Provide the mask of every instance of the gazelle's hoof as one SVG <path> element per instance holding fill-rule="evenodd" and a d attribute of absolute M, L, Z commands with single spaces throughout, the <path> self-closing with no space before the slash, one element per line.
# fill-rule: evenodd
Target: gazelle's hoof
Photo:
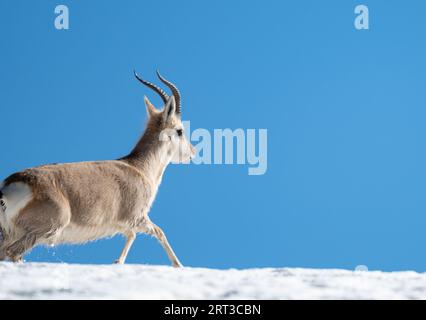
<path fill-rule="evenodd" d="M 123 265 L 124 263 L 124 261 L 122 261 L 118 259 L 114 261 L 114 264 Z"/>
<path fill-rule="evenodd" d="M 17 264 L 23 264 L 24 262 L 23 258 L 21 257 L 13 257 L 11 258 L 6 258 L 5 262 L 6 261 L 9 261 L 14 263 Z"/>

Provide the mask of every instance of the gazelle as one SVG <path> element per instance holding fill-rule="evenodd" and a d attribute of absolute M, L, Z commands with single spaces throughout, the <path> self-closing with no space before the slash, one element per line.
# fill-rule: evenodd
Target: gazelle
<path fill-rule="evenodd" d="M 181 96 L 176 86 L 161 76 L 157 70 L 157 77 L 173 91 L 170 97 L 162 89 L 151 83 L 142 79 L 134 72 L 135 78 L 161 96 L 164 106 L 161 111 L 156 109 L 145 95 L 144 100 L 148 115 L 146 129 L 134 148 L 128 155 L 118 160 L 45 165 L 24 170 L 13 174 L 3 181 L 0 186 L 0 260 L 10 259 L 15 262 L 21 261 L 25 252 L 39 244 L 83 243 L 121 233 L 126 237 L 125 245 L 116 263 L 123 264 L 137 233 L 144 233 L 157 237 L 175 268 L 181 266 L 163 231 L 149 219 L 148 215 L 166 168 L 170 162 L 188 162 L 194 155 L 194 148 L 186 138 L 181 118 Z"/>

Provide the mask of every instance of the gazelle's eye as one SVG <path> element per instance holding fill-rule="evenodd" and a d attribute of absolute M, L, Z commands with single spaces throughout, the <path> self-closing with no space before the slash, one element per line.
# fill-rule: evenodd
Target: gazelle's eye
<path fill-rule="evenodd" d="M 180 129 L 175 130 L 177 131 L 178 136 L 182 136 L 183 132 L 183 131 L 184 130 Z"/>

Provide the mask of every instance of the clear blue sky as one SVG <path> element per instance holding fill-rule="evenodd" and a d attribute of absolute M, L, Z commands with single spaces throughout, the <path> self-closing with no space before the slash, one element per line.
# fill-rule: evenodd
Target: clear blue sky
<path fill-rule="evenodd" d="M 0 108 L 1 128 L 0 177 L 4 178 L 16 171 L 43 163 L 114 159 L 127 153 L 141 133 L 146 117 L 143 101 L 144 93 L 159 105 L 159 98 L 135 81 L 131 73 L 134 67 L 146 78 L 153 80 L 156 67 L 178 84 L 183 96 L 183 115 L 193 128 L 268 128 L 268 172 L 262 176 L 248 176 L 245 166 L 169 166 L 150 216 L 165 232 L 184 265 L 224 268 L 268 266 L 353 268 L 361 263 L 372 269 L 390 270 L 413 269 L 426 272 L 426 151 L 426 40 L 426 2 L 422 1 L 213 1 L 64 1 L 0 1 Z M 124 241 L 117 237 L 81 246 L 63 246 L 56 248 L 36 248 L 25 258 L 29 261 L 92 263 L 109 263 L 116 259 Z M 129 255 L 129 263 L 169 264 L 166 255 L 158 243 L 147 236 L 139 236 Z M 356 31 L 353 25 L 356 4 L 367 4 L 370 10 L 370 31 Z M 64 3 L 70 8 L 70 31 L 59 31 L 54 28 L 54 7 Z"/>

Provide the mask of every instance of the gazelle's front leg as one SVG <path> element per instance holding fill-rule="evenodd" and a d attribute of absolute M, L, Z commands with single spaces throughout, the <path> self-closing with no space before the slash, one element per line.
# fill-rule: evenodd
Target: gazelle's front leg
<path fill-rule="evenodd" d="M 0 261 L 2 261 L 6 260 L 7 257 L 3 250 L 2 251 L 1 245 L 0 243 Z"/>
<path fill-rule="evenodd" d="M 169 243 L 162 229 L 150 221 L 149 221 L 146 226 L 145 225 L 144 231 L 150 235 L 155 237 L 160 243 L 166 252 L 170 261 L 172 262 L 173 267 L 183 267 L 183 266 L 177 257 Z"/>
<path fill-rule="evenodd" d="M 134 231 L 130 231 L 125 234 L 126 240 L 124 247 L 119 258 L 114 262 L 117 264 L 124 264 L 129 251 L 133 243 L 136 238 L 136 234 Z"/>

